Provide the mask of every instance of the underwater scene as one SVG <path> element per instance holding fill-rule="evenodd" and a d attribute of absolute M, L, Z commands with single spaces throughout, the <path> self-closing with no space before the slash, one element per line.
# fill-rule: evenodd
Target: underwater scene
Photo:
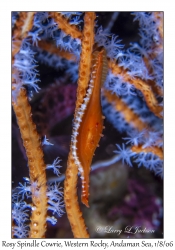
<path fill-rule="evenodd" d="M 116 238 L 120 239 L 133 238 L 141 239 L 152 238 L 163 238 L 163 86 L 163 12 L 56 12 L 12 12 L 12 238 Z"/>

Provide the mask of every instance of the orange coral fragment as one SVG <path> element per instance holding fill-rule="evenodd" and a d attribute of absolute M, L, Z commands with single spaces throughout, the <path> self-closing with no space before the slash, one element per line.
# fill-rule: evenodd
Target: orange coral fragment
<path fill-rule="evenodd" d="M 67 34 L 74 38 L 78 38 L 81 39 L 82 37 L 82 32 L 78 30 L 76 26 L 74 25 L 70 25 L 70 24 L 67 19 L 60 14 L 56 12 L 49 12 L 50 16 L 53 18 L 56 23 L 58 23 L 59 28 L 65 32 Z"/>
<path fill-rule="evenodd" d="M 132 124 L 132 126 L 140 131 L 144 130 L 143 129 L 148 127 L 148 125 L 141 120 L 138 115 L 133 112 L 122 100 L 122 99 L 117 96 L 116 95 L 111 93 L 111 92 L 107 90 L 103 90 L 103 93 L 108 102 L 112 104 L 115 109 L 120 112 L 121 112 L 124 117 L 125 121 Z"/>
<path fill-rule="evenodd" d="M 135 88 L 141 91 L 147 104 L 149 108 L 154 114 L 160 118 L 162 118 L 162 114 L 161 113 L 163 109 L 161 105 L 160 107 L 154 95 L 150 86 L 144 81 L 138 77 L 132 78 L 129 75 L 126 70 L 119 66 L 118 64 L 111 61 L 109 61 L 108 65 L 114 75 L 118 75 L 118 74 L 122 76 L 124 81 L 129 83 L 135 86 Z"/>
<path fill-rule="evenodd" d="M 94 31 L 95 17 L 96 17 L 94 12 L 86 12 L 84 18 L 84 27 L 83 31 L 82 48 L 80 60 L 79 71 L 79 76 L 78 83 L 77 94 L 76 109 L 80 107 L 80 106 L 83 102 L 83 98 L 84 98 L 86 94 L 86 90 L 88 87 L 89 82 L 90 78 L 91 69 L 92 63 L 92 56 L 94 41 Z"/>
<path fill-rule="evenodd" d="M 13 42 L 12 55 L 12 64 L 14 61 L 14 56 L 19 52 L 21 44 L 22 44 L 22 39 L 23 39 L 27 37 L 28 33 L 32 28 L 33 24 L 34 16 L 36 12 L 20 12 L 19 18 L 17 20 L 14 27 L 13 32 L 13 37 L 15 38 L 15 42 Z"/>
<path fill-rule="evenodd" d="M 73 54 L 67 51 L 65 51 L 62 49 L 57 48 L 55 45 L 55 44 L 47 42 L 47 41 L 42 40 L 38 42 L 38 46 L 42 49 L 48 52 L 49 53 L 62 57 L 68 60 L 75 61 L 76 61 L 76 56 Z"/>
<path fill-rule="evenodd" d="M 84 220 L 79 206 L 77 192 L 77 187 L 76 189 L 78 174 L 78 168 L 76 165 L 72 155 L 71 149 L 69 154 L 66 173 L 66 178 L 64 184 L 64 200 L 68 218 L 72 229 L 73 234 L 75 238 L 89 238 L 89 234 L 88 234 Z"/>
<path fill-rule="evenodd" d="M 66 210 L 71 227 L 75 238 L 87 238 L 90 236 L 87 232 L 85 224 L 79 207 L 77 193 L 77 181 L 78 167 L 73 156 L 72 151 L 72 147 L 73 141 L 71 144 L 68 160 L 66 173 L 66 177 L 64 185 L 64 198 Z M 86 12 L 84 18 L 84 25 L 82 43 L 82 48 L 80 60 L 78 85 L 77 94 L 76 108 L 74 118 L 76 118 L 77 112 L 84 100 L 89 83 L 91 70 L 92 60 L 92 55 L 94 40 L 94 30 L 95 12 Z"/>
<path fill-rule="evenodd" d="M 162 160 L 163 160 L 163 152 L 162 148 L 156 147 L 150 147 L 144 148 L 140 145 L 141 146 L 132 146 L 131 149 L 133 152 L 140 153 L 142 152 L 147 153 L 151 152 L 152 153 L 156 155 Z"/>
<path fill-rule="evenodd" d="M 34 189 L 32 187 L 32 205 L 36 208 L 32 210 L 29 237 L 32 238 L 44 238 L 47 225 L 46 226 L 47 208 L 47 199 L 46 192 L 47 188 L 46 183 L 46 176 L 45 169 L 46 167 L 43 158 L 43 151 L 42 151 L 40 138 L 37 132 L 36 127 L 32 120 L 31 107 L 28 101 L 25 89 L 21 89 L 17 99 L 17 103 L 13 102 L 13 106 L 17 119 L 20 130 L 21 135 L 26 152 L 28 160 L 28 164 L 29 170 L 31 187 L 34 182 L 36 184 Z"/>

